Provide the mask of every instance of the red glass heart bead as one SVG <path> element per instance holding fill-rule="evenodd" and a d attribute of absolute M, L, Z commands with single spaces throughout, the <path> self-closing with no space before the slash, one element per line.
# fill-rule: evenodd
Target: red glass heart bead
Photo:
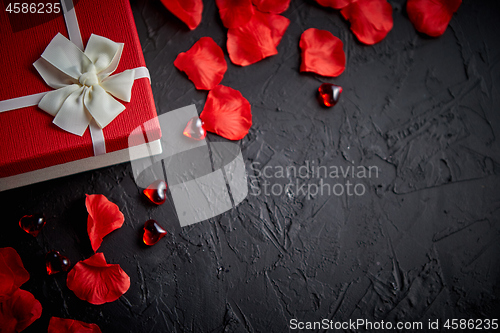
<path fill-rule="evenodd" d="M 319 98 L 318 98 L 321 105 L 328 107 L 332 107 L 336 105 L 339 99 L 342 92 L 342 87 L 328 83 L 322 83 L 318 90 L 319 92 Z"/>
<path fill-rule="evenodd" d="M 146 221 L 143 230 L 144 230 L 143 237 L 143 242 L 147 245 L 151 246 L 155 244 L 168 233 L 167 232 L 156 220 L 150 220 Z"/>
<path fill-rule="evenodd" d="M 149 200 L 157 205 L 161 205 L 166 201 L 167 195 L 166 196 L 167 190 L 167 184 L 162 180 L 157 180 L 147 187 L 143 192 Z"/>
<path fill-rule="evenodd" d="M 46 268 L 48 275 L 52 275 L 61 272 L 65 271 L 64 272 L 68 271 L 70 266 L 70 262 L 68 258 L 65 256 L 61 255 L 59 251 L 52 250 L 47 253 L 45 258 L 46 262 Z"/>
<path fill-rule="evenodd" d="M 34 214 L 32 215 L 26 215 L 21 218 L 19 222 L 19 226 L 26 232 L 30 234 L 35 237 L 37 236 L 46 223 L 46 222 L 45 218 L 43 214 Z"/>
<path fill-rule="evenodd" d="M 184 130 L 183 133 L 186 137 L 196 140 L 203 140 L 206 136 L 207 134 L 205 129 L 204 129 L 202 120 L 198 117 L 195 116 L 188 121 L 187 125 Z"/>

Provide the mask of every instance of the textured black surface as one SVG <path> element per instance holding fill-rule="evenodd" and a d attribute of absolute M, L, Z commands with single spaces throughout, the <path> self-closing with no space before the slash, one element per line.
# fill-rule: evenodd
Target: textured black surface
<path fill-rule="evenodd" d="M 221 84 L 237 89 L 252 103 L 253 126 L 241 145 L 250 175 L 256 175 L 250 164 L 273 167 L 302 166 L 307 162 L 320 166 L 378 166 L 379 177 L 324 179 L 330 184 L 350 182 L 365 185 L 366 193 L 361 196 L 318 195 L 310 198 L 298 193 L 250 196 L 238 208 L 216 218 L 180 229 L 171 203 L 158 207 L 148 204 L 134 183 L 128 163 L 0 193 L 2 211 L 0 245 L 15 247 L 32 277 L 24 286 L 43 304 L 43 316 L 25 331 L 44 332 L 52 315 L 99 324 L 103 332 L 287 332 L 289 320 L 314 321 L 325 318 L 341 321 L 358 318 L 391 321 L 422 321 L 458 318 L 500 318 L 500 190 L 500 144 L 497 137 L 500 129 L 500 4 L 496 1 L 465 0 L 443 36 L 432 39 L 416 33 L 405 12 L 405 1 L 390 1 L 394 9 L 394 28 L 382 42 L 371 47 L 359 44 L 338 11 L 323 8 L 310 1 L 293 0 L 285 15 L 292 21 L 278 49 L 280 54 L 243 68 L 230 64 L 225 47 L 225 34 L 214 1 L 205 1 L 202 25 L 191 32 L 157 1 L 136 0 L 132 5 L 147 64 L 151 72 L 154 96 L 159 114 L 193 103 L 202 111 L 207 92 L 196 91 L 192 83 L 172 65 L 177 54 L 190 48 L 201 36 L 210 36 L 224 49 L 229 68 Z M 46 276 L 43 255 L 50 250 L 59 250 L 74 263 L 93 254 L 86 231 L 85 193 L 104 194 L 120 207 L 125 216 L 125 225 L 105 238 L 100 249 L 110 263 L 119 263 L 132 279 L 129 291 L 117 301 L 97 307 L 80 300 L 65 286 L 66 274 Z M 329 30 L 344 42 L 347 59 L 346 71 L 336 80 L 298 72 L 301 57 L 298 45 L 301 32 L 311 27 Z M 314 94 L 322 81 L 342 85 L 344 92 L 335 109 L 320 108 Z M 152 248 L 140 245 L 142 224 L 152 217 L 167 227 L 169 234 Z M 20 230 L 17 223 L 21 215 L 43 211 L 49 222 L 36 239 Z M 271 183 L 296 182 L 318 185 L 320 178 L 274 179 Z"/>

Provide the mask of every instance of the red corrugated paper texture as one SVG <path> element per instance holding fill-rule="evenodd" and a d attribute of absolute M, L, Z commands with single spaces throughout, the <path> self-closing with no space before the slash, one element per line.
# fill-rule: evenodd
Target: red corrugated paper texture
<path fill-rule="evenodd" d="M 26 172 L 93 156 L 92 143 L 88 129 L 82 137 L 65 132 L 52 123 L 53 117 L 34 106 L 26 108 L 0 113 L 0 178 Z M 4 9 L 0 7 L 0 25 L 1 37 L 0 58 L 1 62 L 0 73 L 2 79 L 0 91 L 0 100 L 8 99 L 52 90 L 45 83 L 33 66 L 53 37 L 59 32 L 68 37 L 66 26 L 62 16 L 33 28 L 13 33 Z M 130 5 L 128 0 L 101 1 L 97 0 L 80 0 L 75 7 L 83 41 L 85 46 L 92 33 L 106 37 L 116 42 L 125 43 L 121 61 L 115 73 L 145 65 Z M 149 80 L 141 79 L 135 81 L 132 92 L 132 100 L 128 103 L 121 101 L 127 108 L 110 124 L 104 128 L 107 152 L 121 150 L 128 147 L 128 136 L 136 128 L 145 122 L 157 116 Z M 159 124 L 157 120 L 142 133 L 149 141 L 158 140 L 161 136 Z"/>

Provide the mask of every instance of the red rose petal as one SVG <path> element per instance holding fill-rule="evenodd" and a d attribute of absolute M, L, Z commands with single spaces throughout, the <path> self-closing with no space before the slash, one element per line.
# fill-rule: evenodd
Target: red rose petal
<path fill-rule="evenodd" d="M 325 7 L 330 7 L 336 9 L 341 9 L 345 7 L 355 0 L 316 0 L 317 3 Z"/>
<path fill-rule="evenodd" d="M 182 21 L 192 30 L 196 28 L 200 23 L 202 18 L 203 4 L 202 0 L 160 0 L 166 8 L 178 18 Z"/>
<path fill-rule="evenodd" d="M 408 0 L 407 5 L 407 13 L 416 30 L 433 37 L 438 37 L 444 33 L 451 19 L 453 14 L 457 11 L 463 0 Z"/>
<path fill-rule="evenodd" d="M 220 83 L 227 69 L 227 66 L 222 49 L 209 37 L 201 37 L 187 52 L 183 52 L 179 54 L 174 62 L 174 66 L 187 74 L 190 80 L 194 83 L 196 88 L 202 90 L 210 90 Z"/>
<path fill-rule="evenodd" d="M 371 45 L 380 42 L 393 27 L 392 7 L 386 0 L 358 0 L 345 7 L 341 11 L 341 13 L 345 19 L 349 20 L 351 24 L 351 29 L 361 43 Z"/>
<path fill-rule="evenodd" d="M 226 28 L 235 28 L 242 25 L 246 24 L 251 18 L 254 13 L 254 7 L 252 4 L 252 0 L 216 0 L 216 3 L 219 9 L 219 14 L 223 23 Z"/>
<path fill-rule="evenodd" d="M 328 31 L 311 28 L 303 32 L 300 40 L 300 44 L 302 61 L 300 69 L 301 72 L 314 72 L 323 76 L 334 77 L 338 76 L 344 71 L 346 63 L 346 58 L 343 49 L 343 44 L 341 40 Z"/>
<path fill-rule="evenodd" d="M 280 14 L 287 10 L 290 4 L 290 0 L 252 0 L 254 5 L 256 6 L 259 11 L 263 12 L 276 14 Z"/>
<path fill-rule="evenodd" d="M 24 268 L 22 261 L 16 250 L 10 247 L 0 248 L 0 302 L 4 301 L 11 297 L 20 286 L 29 280 L 30 276 L 28 272 Z"/>
<path fill-rule="evenodd" d="M 89 214 L 87 224 L 87 230 L 94 253 L 98 249 L 102 242 L 103 237 L 122 226 L 124 222 L 124 217 L 117 205 L 111 202 L 103 195 L 87 195 L 86 202 L 87 210 Z"/>
<path fill-rule="evenodd" d="M 276 48 L 279 44 L 283 35 L 287 28 L 290 22 L 287 18 L 280 15 L 262 13 L 257 10 L 250 20 L 246 24 L 236 28 L 232 28 L 228 30 L 228 34 L 227 47 L 230 59 L 235 65 L 246 66 L 255 63 L 267 57 L 277 54 L 278 52 Z"/>
<path fill-rule="evenodd" d="M 130 278 L 121 268 L 119 264 L 107 264 L 103 253 L 97 253 L 85 260 L 78 262 L 68 274 L 67 279 L 67 287 L 74 292 L 77 297 L 92 304 L 98 305 L 114 301 L 124 294 L 130 288 Z"/>
<path fill-rule="evenodd" d="M 101 333 L 100 328 L 95 324 L 91 323 L 87 323 L 76 320 L 70 319 L 65 319 L 56 317 L 52 317 L 49 322 L 48 333 Z"/>
<path fill-rule="evenodd" d="M 39 301 L 29 292 L 18 288 L 11 297 L 0 304 L 0 332 L 20 332 L 25 329 L 41 316 L 42 311 L 42 307 Z"/>
<path fill-rule="evenodd" d="M 254 15 L 256 19 L 261 21 L 261 23 L 267 25 L 271 30 L 271 37 L 275 47 L 278 47 L 284 34 L 286 31 L 290 23 L 289 19 L 281 15 L 272 14 L 268 14 L 262 13 L 257 11 L 255 15 Z"/>
<path fill-rule="evenodd" d="M 251 104 L 244 98 L 240 92 L 229 87 L 219 85 L 209 92 L 204 108 L 199 118 L 204 122 L 204 128 L 208 131 L 215 133 L 230 140 L 241 140 L 247 133 L 252 124 Z"/>

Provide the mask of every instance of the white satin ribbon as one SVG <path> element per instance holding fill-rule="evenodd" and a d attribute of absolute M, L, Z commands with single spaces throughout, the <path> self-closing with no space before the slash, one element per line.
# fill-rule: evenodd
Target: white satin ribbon
<path fill-rule="evenodd" d="M 113 96 L 127 102 L 131 100 L 131 90 L 135 79 L 150 78 L 147 68 L 141 67 L 125 71 L 115 75 L 111 75 L 118 66 L 123 49 L 123 44 L 114 42 L 104 37 L 92 34 L 84 51 L 78 23 L 72 0 L 61 0 L 62 7 L 70 41 L 60 34 L 56 35 L 46 48 L 40 59 L 35 62 L 34 66 L 48 85 L 57 90 L 0 101 L 0 112 L 8 111 L 35 105 L 55 117 L 53 123 L 71 133 L 81 136 L 89 126 L 95 155 L 100 155 L 106 153 L 105 141 L 102 129 L 118 116 L 126 107 L 116 100 Z"/>
<path fill-rule="evenodd" d="M 5 100 L 0 101 L 0 113 L 3 112 L 14 110 L 31 106 L 38 105 L 39 101 L 46 95 L 46 91 L 42 93 L 34 94 L 11 99 Z"/>
<path fill-rule="evenodd" d="M 63 12 L 68 33 L 69 38 L 80 50 L 84 49 L 83 41 L 81 36 L 78 22 L 73 2 L 72 0 L 61 0 L 61 5 Z"/>

